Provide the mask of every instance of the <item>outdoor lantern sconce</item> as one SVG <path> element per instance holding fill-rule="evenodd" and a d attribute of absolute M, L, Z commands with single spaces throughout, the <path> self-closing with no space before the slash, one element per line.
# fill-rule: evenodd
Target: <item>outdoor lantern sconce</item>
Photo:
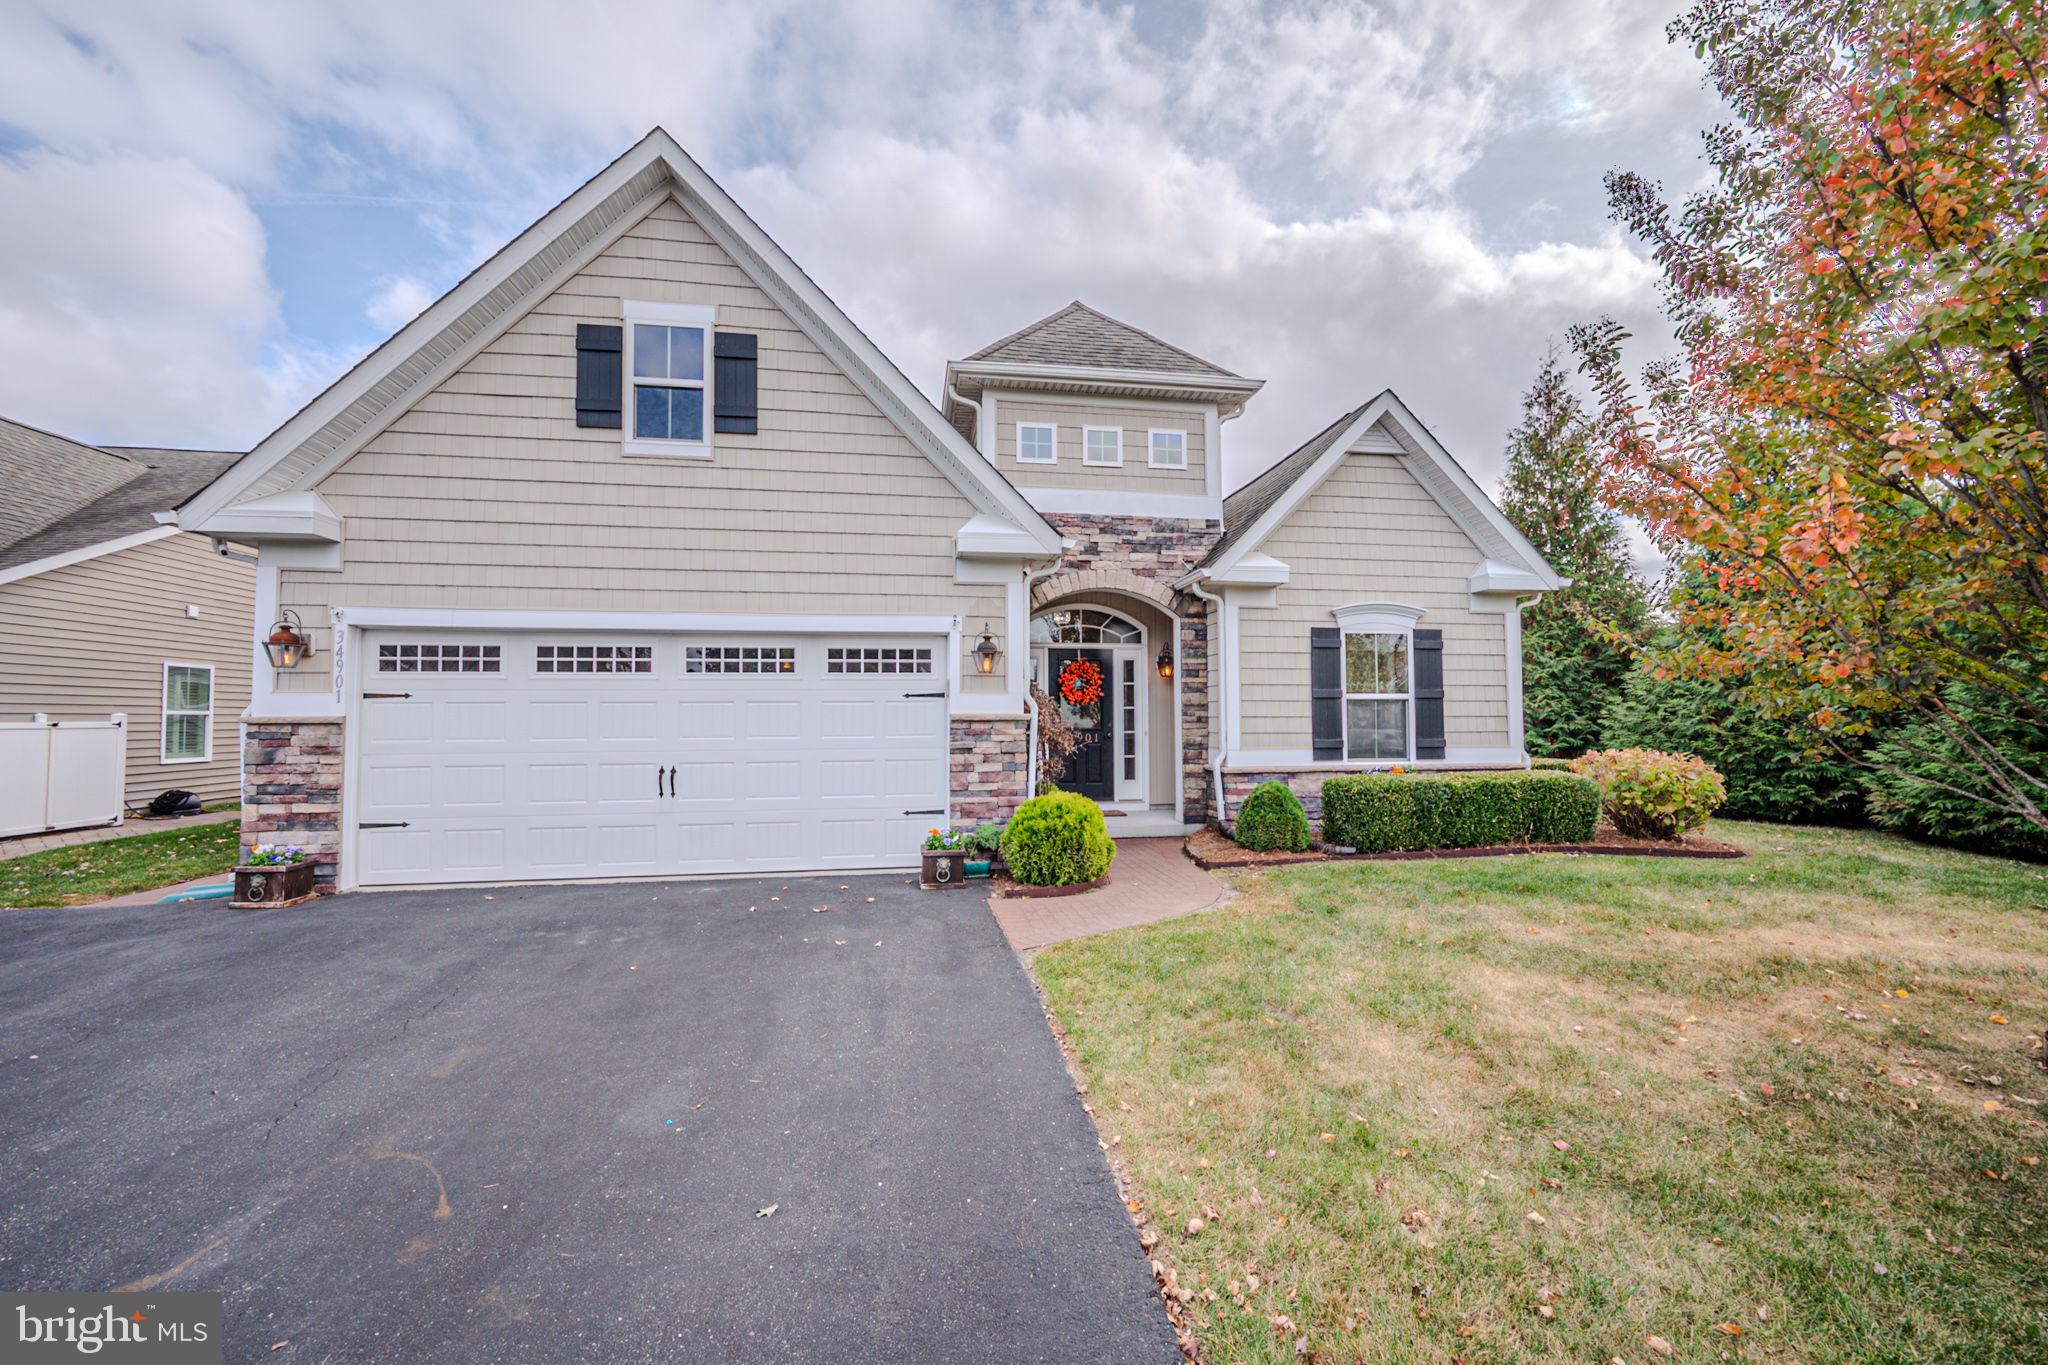
<path fill-rule="evenodd" d="M 264 645 L 273 666 L 278 669 L 291 669 L 314 652 L 312 640 L 304 631 L 295 613 L 287 608 L 273 628 Z"/>
<path fill-rule="evenodd" d="M 1002 652 L 995 642 L 989 629 L 989 624 L 985 621 L 984 630 L 978 643 L 973 649 L 979 673 L 985 675 L 991 675 Z"/>
<path fill-rule="evenodd" d="M 1171 645 L 1162 647 L 1156 661 L 1156 666 L 1158 674 L 1162 679 L 1171 680 L 1174 674 L 1174 665 Z"/>

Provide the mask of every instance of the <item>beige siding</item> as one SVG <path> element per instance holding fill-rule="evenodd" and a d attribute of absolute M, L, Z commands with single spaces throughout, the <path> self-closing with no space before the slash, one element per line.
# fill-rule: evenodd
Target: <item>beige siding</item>
<path fill-rule="evenodd" d="M 255 569 L 217 556 L 201 536 L 183 535 L 99 557 L 0 587 L 0 720 L 24 720 L 41 711 L 56 719 L 100 719 L 115 711 L 128 713 L 127 799 L 141 802 L 170 787 L 189 789 L 209 801 L 232 799 L 239 794 L 239 716 L 249 703 Z M 211 665 L 215 669 L 211 762 L 161 764 L 162 678 L 165 661 Z M 188 604 L 200 608 L 197 619 L 186 617 Z"/>
<path fill-rule="evenodd" d="M 997 394 L 996 465 L 1012 483 L 1024 488 L 1077 488 L 1107 491 L 1197 495 L 1205 493 L 1205 410 L 1196 404 L 1154 407 L 1118 405 L 1110 401 Z M 1056 464 L 1023 463 L 1016 459 L 1016 430 L 1018 423 L 1052 423 L 1056 425 Z M 1083 463 L 1083 426 L 1114 427 L 1122 429 L 1123 466 L 1090 466 Z M 1179 429 L 1187 433 L 1187 470 L 1153 468 L 1148 465 L 1150 429 Z"/>
<path fill-rule="evenodd" d="M 1274 608 L 1244 608 L 1240 612 L 1243 747 L 1250 750 L 1307 751 L 1310 747 L 1309 628 L 1333 625 L 1332 609 L 1362 600 L 1392 601 L 1425 608 L 1418 626 L 1443 630 L 1447 745 L 1451 750 L 1508 746 L 1506 628 L 1502 615 L 1469 611 L 1468 579 L 1482 555 L 1437 503 L 1391 455 L 1354 452 L 1259 549 L 1291 566 Z"/>
<path fill-rule="evenodd" d="M 285 571 L 281 598 L 317 627 L 324 650 L 329 606 L 445 606 L 458 608 L 964 615 L 963 651 L 976 641 L 981 620 L 1003 621 L 1000 593 L 954 585 L 954 533 L 975 509 L 672 200 L 662 204 L 321 483 L 318 490 L 345 520 L 345 565 L 339 572 Z M 619 321 L 628 300 L 717 306 L 719 328 L 759 337 L 759 434 L 716 434 L 711 461 L 626 457 L 619 432 L 575 426 L 575 325 Z M 312 693 L 327 685 L 317 668 L 280 676 L 280 689 Z M 976 676 L 967 665 L 967 691 L 1000 691 L 1003 679 Z"/>

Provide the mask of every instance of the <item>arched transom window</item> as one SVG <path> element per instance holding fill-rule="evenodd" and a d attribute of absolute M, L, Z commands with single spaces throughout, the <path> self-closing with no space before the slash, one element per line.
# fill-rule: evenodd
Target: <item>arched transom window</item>
<path fill-rule="evenodd" d="M 1065 644 L 1139 644 L 1143 638 L 1139 627 L 1121 616 L 1092 608 L 1066 608 L 1051 611 L 1034 619 L 1031 624 L 1031 644 L 1038 646 Z"/>

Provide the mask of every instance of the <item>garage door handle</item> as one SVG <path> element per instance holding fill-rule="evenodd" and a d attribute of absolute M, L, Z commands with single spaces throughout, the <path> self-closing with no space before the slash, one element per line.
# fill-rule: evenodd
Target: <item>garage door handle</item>
<path fill-rule="evenodd" d="M 676 780 L 677 768 L 672 764 L 668 770 L 669 797 L 673 798 L 678 794 Z"/>
<path fill-rule="evenodd" d="M 658 764 L 656 769 L 657 781 L 657 797 L 665 795 L 663 788 L 664 776 L 662 767 Z"/>
<path fill-rule="evenodd" d="M 944 698 L 947 694 L 943 691 L 932 691 L 930 692 L 907 692 L 902 695 L 906 698 Z"/>
<path fill-rule="evenodd" d="M 943 808 L 933 808 L 935 809 L 915 810 L 906 810 L 902 812 L 903 815 L 908 816 L 941 815 L 945 813 Z"/>

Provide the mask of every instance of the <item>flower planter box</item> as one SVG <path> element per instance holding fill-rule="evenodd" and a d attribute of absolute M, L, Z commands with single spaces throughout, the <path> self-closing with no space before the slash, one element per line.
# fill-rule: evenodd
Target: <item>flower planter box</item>
<path fill-rule="evenodd" d="M 922 853 L 921 888 L 929 890 L 958 889 L 967 886 L 964 850 L 927 850 Z"/>
<path fill-rule="evenodd" d="M 314 884 L 315 866 L 311 860 L 291 864 L 269 865 L 239 865 L 234 868 L 234 893 L 230 904 L 233 908 L 252 909 L 280 908 L 300 904 L 314 899 L 316 895 Z"/>

